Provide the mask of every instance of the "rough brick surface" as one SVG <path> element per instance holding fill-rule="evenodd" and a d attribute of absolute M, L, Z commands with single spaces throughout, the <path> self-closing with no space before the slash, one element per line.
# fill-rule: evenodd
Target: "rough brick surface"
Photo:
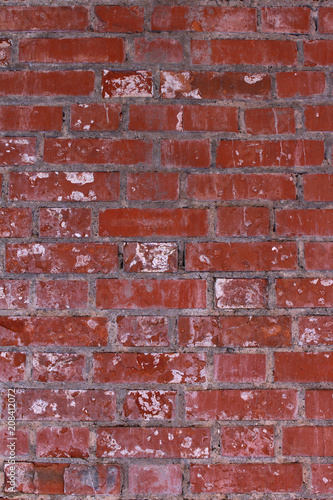
<path fill-rule="evenodd" d="M 333 8 L 331 0 L 102 0 L 0 0 L 0 498 L 23 500 L 89 500 L 93 498 L 135 500 L 330 500 L 333 496 L 333 152 Z M 16 466 L 9 462 L 15 450 Z"/>

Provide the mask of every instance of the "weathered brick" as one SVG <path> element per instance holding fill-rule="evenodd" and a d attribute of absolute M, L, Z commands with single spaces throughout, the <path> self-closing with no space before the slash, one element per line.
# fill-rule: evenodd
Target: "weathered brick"
<path fill-rule="evenodd" d="M 221 452 L 222 456 L 233 457 L 270 457 L 274 456 L 274 426 L 264 426 L 230 426 L 230 427 L 221 427 Z"/>
<path fill-rule="evenodd" d="M 164 209 L 158 208 L 120 208 L 118 209 L 107 209 L 100 213 L 99 220 L 99 231 L 101 236 L 119 236 L 128 237 L 155 236 L 178 236 L 182 237 L 189 236 L 205 236 L 208 231 L 208 215 L 206 210 L 202 209 L 178 209 L 168 208 Z"/>
<path fill-rule="evenodd" d="M 2 6 L 0 10 L 0 27 L 1 31 L 7 30 L 11 31 L 84 31 L 88 26 L 88 10 L 82 6 L 37 6 Z"/>
<path fill-rule="evenodd" d="M 316 456 L 323 457 L 332 456 L 333 452 L 333 427 L 317 427 L 304 426 L 300 427 L 283 427 L 283 446 L 282 451 L 284 455 L 299 456 Z"/>
<path fill-rule="evenodd" d="M 25 376 L 25 367 L 26 355 L 22 353 L 14 352 L 0 352 L 0 382 L 15 382 L 24 380 Z"/>
<path fill-rule="evenodd" d="M 224 32 L 256 32 L 256 13 L 255 9 L 246 7 L 229 7 L 211 6 L 203 7 L 193 7 L 185 5 L 176 5 L 166 6 L 155 6 L 152 16 L 152 29 L 155 31 L 171 31 Z"/>
<path fill-rule="evenodd" d="M 66 39 L 44 38 L 21 40 L 19 44 L 19 61 L 47 63 L 121 63 L 125 61 L 124 40 L 119 38 L 70 38 Z"/>
<path fill-rule="evenodd" d="M 196 383 L 205 382 L 206 378 L 206 356 L 202 353 L 196 354 L 186 353 L 97 353 L 94 356 L 94 381 L 104 383 L 125 383 L 129 381 L 132 383 L 161 383 L 159 384 Z"/>
<path fill-rule="evenodd" d="M 318 31 L 321 33 L 333 33 L 333 7 L 322 7 L 318 9 Z"/>
<path fill-rule="evenodd" d="M 18 138 L 6 137 L 2 137 L 0 140 L 0 165 L 6 166 L 9 165 L 30 165 L 36 162 L 36 138 L 32 137 L 22 137 Z M 0 80 L 3 73 L 0 72 Z"/>
<path fill-rule="evenodd" d="M 20 420 L 68 421 L 109 421 L 113 419 L 115 414 L 115 396 L 112 391 L 92 390 L 71 390 L 57 389 L 53 390 L 45 389 L 16 389 L 16 418 Z M 6 418 L 7 414 L 6 409 L 2 409 L 2 418 Z"/>
<path fill-rule="evenodd" d="M 268 299 L 267 284 L 267 280 L 263 279 L 234 279 L 224 278 L 222 279 L 217 279 L 215 285 L 216 307 L 224 309 L 227 308 L 241 308 L 245 309 L 260 308 L 266 308 Z"/>
<path fill-rule="evenodd" d="M 47 428 L 37 429 L 36 434 L 36 455 L 40 457 L 79 458 L 85 459 L 89 457 L 89 429 L 86 427 L 45 427 Z"/>
<path fill-rule="evenodd" d="M 173 201 L 179 198 L 179 173 L 142 172 L 137 173 L 129 173 L 127 176 L 127 200 L 139 201 L 141 200 L 148 201 Z"/>
<path fill-rule="evenodd" d="M 0 66 L 6 66 L 10 64 L 12 57 L 12 40 L 8 38 L 0 38 Z"/>
<path fill-rule="evenodd" d="M 207 168 L 211 165 L 210 148 L 210 140 L 183 140 L 165 139 L 161 141 L 161 165 L 165 167 L 188 168 L 194 167 L 195 168 Z"/>
<path fill-rule="evenodd" d="M 134 465 L 129 467 L 129 491 L 133 494 L 172 494 L 176 495 L 182 493 L 182 471 L 180 465 L 142 465 Z"/>
<path fill-rule="evenodd" d="M 64 493 L 64 471 L 69 464 L 33 463 L 24 462 L 16 464 L 15 491 L 20 492 L 27 493 L 59 495 Z M 10 476 L 9 472 L 10 464 L 6 464 L 5 469 L 5 491 L 13 491 L 9 482 Z"/>
<path fill-rule="evenodd" d="M 205 280 L 190 279 L 159 280 L 153 279 L 148 280 L 105 279 L 101 280 L 97 280 L 96 301 L 97 307 L 101 309 L 138 309 L 142 308 L 165 309 L 183 309 L 202 308 L 206 307 L 206 289 L 207 285 Z"/>
<path fill-rule="evenodd" d="M 189 71 L 181 72 L 161 71 L 160 76 L 160 94 L 162 98 L 180 98 L 203 99 L 221 99 L 224 95 L 222 91 L 222 74 L 215 72 L 203 72 Z"/>
<path fill-rule="evenodd" d="M 137 71 L 112 71 L 104 70 L 102 74 L 102 94 L 103 98 L 124 97 L 152 97 L 153 93 L 153 81 L 152 72 L 143 70 Z"/>
<path fill-rule="evenodd" d="M 97 30 L 103 32 L 121 32 L 130 33 L 141 32 L 143 31 L 144 15 L 144 8 L 139 6 L 106 5 L 97 5 L 95 8 L 95 14 L 97 18 Z"/>
<path fill-rule="evenodd" d="M 271 94 L 271 78 L 269 74 L 261 73 L 244 73 L 228 72 L 223 74 L 222 80 L 223 84 L 223 94 L 225 98 L 232 99 L 258 98 L 269 97 Z"/>
<path fill-rule="evenodd" d="M 11 172 L 9 178 L 9 195 L 11 200 L 26 201 L 114 201 L 119 199 L 119 172 L 52 172 Z"/>
<path fill-rule="evenodd" d="M 85 358 L 83 355 L 66 353 L 35 353 L 33 357 L 33 379 L 42 382 L 84 382 Z"/>
<path fill-rule="evenodd" d="M 71 130 L 90 131 L 109 131 L 118 130 L 120 125 L 121 111 L 121 104 L 106 104 L 75 104 L 71 106 Z"/>
<path fill-rule="evenodd" d="M 278 108 L 266 108 L 246 109 L 244 113 L 246 129 L 247 133 L 255 135 L 260 134 L 274 134 L 295 133 L 296 129 L 295 122 L 294 110 L 291 108 L 276 107 Z"/>
<path fill-rule="evenodd" d="M 218 167 L 222 168 L 249 167 L 287 167 L 317 165 L 321 165 L 324 159 L 324 145 L 322 141 L 302 140 L 252 141 L 232 140 L 234 141 L 220 141 L 218 146 L 216 162 Z"/>
<path fill-rule="evenodd" d="M 30 285 L 27 281 L 21 280 L 6 280 L 0 279 L 0 309 L 27 309 L 29 305 L 29 299 Z"/>
<path fill-rule="evenodd" d="M 325 89 L 325 74 L 321 72 L 299 71 L 301 72 L 285 72 L 277 73 L 276 77 L 277 93 L 279 97 L 306 97 L 324 93 Z"/>
<path fill-rule="evenodd" d="M 208 458 L 210 455 L 210 429 L 206 428 L 139 428 L 114 427 L 110 428 L 104 427 L 97 430 L 97 445 L 96 456 L 101 457 L 161 458 Z"/>
<path fill-rule="evenodd" d="M 266 356 L 263 354 L 249 354 L 237 353 L 233 354 L 230 353 L 226 354 L 218 354 L 214 356 L 214 380 L 221 382 L 241 383 L 244 382 L 264 382 L 266 378 Z"/>
<path fill-rule="evenodd" d="M 216 234 L 219 236 L 263 236 L 269 234 L 269 209 L 266 207 L 259 207 L 245 206 L 243 207 L 219 207 L 217 210 L 217 219 Z"/>
<path fill-rule="evenodd" d="M 300 345 L 333 345 L 333 319 L 329 316 L 306 316 L 298 319 L 299 331 Z"/>
<path fill-rule="evenodd" d="M 81 96 L 92 94 L 94 87 L 94 81 L 95 75 L 93 71 L 78 70 L 74 71 L 67 70 L 65 71 L 2 71 L 0 75 L 0 96 L 18 95 L 27 96 Z"/>
<path fill-rule="evenodd" d="M 125 243 L 123 251 L 124 253 L 124 270 L 128 272 L 177 272 L 178 265 L 178 248 L 176 243 Z"/>
<path fill-rule="evenodd" d="M 21 427 L 16 426 L 15 433 L 15 437 L 17 438 L 16 442 L 15 451 L 18 456 L 24 456 L 28 455 L 29 451 L 29 445 L 28 428 L 19 426 Z M 9 456 L 10 450 L 7 446 L 10 442 L 12 435 L 10 434 L 10 430 L 7 425 L 4 427 L 0 427 L 0 454 L 5 456 Z"/>
<path fill-rule="evenodd" d="M 333 242 L 314 242 L 312 243 L 306 243 L 304 249 L 305 265 L 306 269 L 320 269 L 331 270 L 333 266 Z"/>
<path fill-rule="evenodd" d="M 175 39 L 161 39 L 163 38 L 156 39 L 136 38 L 134 42 L 135 44 L 135 62 L 154 64 L 163 62 L 168 63 L 180 63 L 183 59 L 183 47 L 179 40 Z"/>
<path fill-rule="evenodd" d="M 4 316 L 0 318 L 0 345 L 7 346 L 33 345 L 46 346 L 50 345 L 63 346 L 105 346 L 107 343 L 107 319 L 102 317 L 21 317 L 16 317 Z"/>
<path fill-rule="evenodd" d="M 145 162 L 150 165 L 152 157 L 152 143 L 139 140 L 128 140 L 84 138 L 68 139 L 57 139 L 47 138 L 45 141 L 44 158 L 45 162 L 57 164 L 75 164 L 79 163 L 94 164 L 118 164 L 127 165 L 141 163 Z"/>
<path fill-rule="evenodd" d="M 39 244 L 41 243 L 21 244 L 8 244 L 6 250 L 6 268 L 8 272 L 15 273 L 49 273 L 53 274 L 64 273 L 108 273 L 117 269 L 118 260 L 117 245 L 108 243 L 53 243 Z"/>
<path fill-rule="evenodd" d="M 278 389 L 272 390 L 239 390 L 235 389 L 233 390 L 209 390 L 188 392 L 186 395 L 186 419 L 192 420 L 287 420 L 296 418 L 297 410 L 297 391 L 293 390 L 282 390 Z"/>
<path fill-rule="evenodd" d="M 133 420 L 144 420 L 148 421 L 153 420 L 160 420 L 171 419 L 175 417 L 176 396 L 177 392 L 158 390 L 151 391 L 143 390 L 138 390 L 136 391 L 129 391 L 124 401 L 123 412 L 124 417 Z"/>
<path fill-rule="evenodd" d="M 310 390 L 305 392 L 305 407 L 306 417 L 310 419 L 333 419 L 333 390 Z"/>
<path fill-rule="evenodd" d="M 224 464 L 202 465 L 193 465 L 191 468 L 191 488 L 194 493 L 239 493 L 264 492 L 272 493 L 285 492 L 299 492 L 302 486 L 302 468 L 301 464 Z"/>
<path fill-rule="evenodd" d="M 187 243 L 186 247 L 185 262 L 187 271 L 261 271 L 291 269 L 295 269 L 297 265 L 297 251 L 296 244 L 291 242 L 271 242 L 249 243 L 243 242 L 213 243 Z"/>
<path fill-rule="evenodd" d="M 64 473 L 64 492 L 69 495 L 112 495 L 119 495 L 121 490 L 121 471 L 120 466 L 116 465 L 100 464 L 92 465 L 70 464 Z"/>
<path fill-rule="evenodd" d="M 287 200 L 296 198 L 295 182 L 292 176 L 287 174 L 189 174 L 187 181 L 187 195 L 191 198 L 202 200 L 261 200 Z"/>
<path fill-rule="evenodd" d="M 83 237 L 89 237 L 91 234 L 91 210 L 87 208 L 41 208 L 39 220 L 40 224 L 40 237 L 74 237 L 78 238 Z"/>
<path fill-rule="evenodd" d="M 333 279 L 317 278 L 299 278 L 297 279 L 276 279 L 276 287 L 277 305 L 280 307 L 285 307 L 289 308 L 296 307 L 333 307 Z"/>
<path fill-rule="evenodd" d="M 168 325 L 168 318 L 161 316 L 118 316 L 117 321 L 117 337 L 119 342 L 128 347 L 135 346 L 169 346 Z"/>
<path fill-rule="evenodd" d="M 268 33 L 309 33 L 311 28 L 311 9 L 308 7 L 299 7 L 294 6 L 290 7 L 278 7 L 272 8 L 270 7 L 262 9 L 262 31 Z"/>
<path fill-rule="evenodd" d="M 327 209 L 313 209 L 305 210 L 299 209 L 301 210 L 282 210 L 276 212 L 276 235 L 293 236 L 332 236 L 333 232 L 333 210 Z"/>
<path fill-rule="evenodd" d="M 64 309 L 78 309 L 87 307 L 88 299 L 88 283 L 82 280 L 78 281 L 61 280 L 53 281 L 49 280 L 45 281 L 38 281 L 36 285 L 36 304 L 37 308 Z"/>
<path fill-rule="evenodd" d="M 315 494 L 333 494 L 333 465 L 329 464 L 313 464 L 311 467 L 312 485 L 311 492 Z"/>
<path fill-rule="evenodd" d="M 307 130 L 316 131 L 333 131 L 333 116 L 332 118 L 333 110 L 333 106 L 327 106 L 319 105 L 317 106 L 307 106 L 304 113 L 305 119 L 305 126 Z"/>
<path fill-rule="evenodd" d="M 291 319 L 286 316 L 277 317 L 257 316 L 225 316 L 211 317 L 207 316 L 197 317 L 193 316 L 189 317 L 179 317 L 178 328 L 179 343 L 184 346 L 225 347 L 277 347 L 290 346 L 291 342 Z"/>
<path fill-rule="evenodd" d="M 304 61 L 305 65 L 310 66 L 320 65 L 321 66 L 331 66 L 333 63 L 333 40 L 311 40 L 303 42 L 304 52 Z"/>

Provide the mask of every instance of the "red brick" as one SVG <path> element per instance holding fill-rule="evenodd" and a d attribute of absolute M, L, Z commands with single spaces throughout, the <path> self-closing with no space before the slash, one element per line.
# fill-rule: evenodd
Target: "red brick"
<path fill-rule="evenodd" d="M 333 175 L 327 174 L 309 174 L 303 176 L 304 199 L 307 201 L 333 201 Z"/>
<path fill-rule="evenodd" d="M 189 317 L 180 317 L 178 322 L 179 340 L 180 345 L 184 346 L 223 347 L 282 347 L 291 345 L 291 321 L 290 317 L 284 316 L 278 317 L 256 316 L 240 316 L 196 317 L 193 316 Z"/>
<path fill-rule="evenodd" d="M 115 415 L 115 396 L 112 391 L 92 390 L 69 390 L 57 389 L 53 390 L 45 389 L 16 389 L 16 419 L 21 420 L 66 421 L 109 421 L 113 419 Z M 7 414 L 6 409 L 2 410 L 2 418 L 6 418 Z"/>
<path fill-rule="evenodd" d="M 50 106 L 0 106 L 0 130 L 36 131 L 45 130 L 45 131 L 54 130 L 60 131 L 62 126 L 63 118 L 63 112 L 62 107 Z"/>
<path fill-rule="evenodd" d="M 11 63 L 12 55 L 12 48 L 11 50 L 12 44 L 12 40 L 7 38 L 0 38 L 0 66 L 6 66 Z"/>
<path fill-rule="evenodd" d="M 78 309 L 87 307 L 88 297 L 88 283 L 85 281 L 81 281 L 48 280 L 46 281 L 38 281 L 36 285 L 36 307 L 39 308 L 64 309 Z"/>
<path fill-rule="evenodd" d="M 333 419 L 333 390 L 311 390 L 305 392 L 305 407 L 306 417 L 310 419 Z"/>
<path fill-rule="evenodd" d="M 3 71 L 0 75 L 0 96 L 16 95 L 29 96 L 53 96 L 70 95 L 75 96 L 84 95 L 88 95 L 92 93 L 94 89 L 94 81 L 95 75 L 93 71 L 84 71 L 79 70 L 73 71 L 68 70 L 66 71 Z"/>
<path fill-rule="evenodd" d="M 27 346 L 31 345 L 48 346 L 106 346 L 108 337 L 107 328 L 107 319 L 102 317 L 96 317 L 92 318 L 86 317 L 15 317 L 4 316 L 0 318 L 0 345 L 5 346 Z"/>
<path fill-rule="evenodd" d="M 178 248 L 176 243 L 124 243 L 124 270 L 128 272 L 177 272 L 178 266 Z"/>
<path fill-rule="evenodd" d="M 310 33 L 311 29 L 311 9 L 307 7 L 297 7 L 293 6 L 288 8 L 279 7 L 273 8 L 262 8 L 262 32 L 267 33 Z"/>
<path fill-rule="evenodd" d="M 297 391 L 293 390 L 238 390 L 214 390 L 194 391 L 186 394 L 186 415 L 188 420 L 284 420 L 295 419 L 297 414 Z"/>
<path fill-rule="evenodd" d="M 233 457 L 270 457 L 274 456 L 274 427 L 244 426 L 236 426 L 231 427 L 221 427 L 221 452 L 222 456 Z"/>
<path fill-rule="evenodd" d="M 237 108 L 233 107 L 188 105 L 189 106 L 184 106 L 183 119 L 183 127 L 185 131 L 213 131 L 234 132 L 238 132 L 238 112 Z"/>
<path fill-rule="evenodd" d="M 217 152 L 216 164 L 218 168 L 261 167 L 287 167 L 315 165 L 321 165 L 324 160 L 324 144 L 322 141 L 302 140 L 253 141 L 245 141 L 239 140 L 225 141 L 219 141 Z"/>
<path fill-rule="evenodd" d="M 16 472 L 15 483 L 16 481 L 15 491 L 24 493 L 47 494 L 64 494 L 64 471 L 69 464 L 24 463 L 17 463 L 15 468 Z M 9 489 L 10 488 L 9 477 L 9 470 L 10 464 L 6 464 L 5 481 L 5 491 L 14 491 Z"/>
<path fill-rule="evenodd" d="M 193 465 L 191 468 L 191 490 L 195 493 L 240 493 L 263 492 L 273 493 L 284 492 L 300 492 L 302 485 L 302 464 L 272 464 L 224 464 L 202 465 Z"/>
<path fill-rule="evenodd" d="M 191 46 L 192 60 L 193 64 L 232 65 L 245 65 L 278 66 L 290 66 L 296 64 L 297 60 L 297 51 L 296 42 L 283 40 L 259 40 L 225 39 L 214 39 L 210 40 L 192 40 Z"/>
<path fill-rule="evenodd" d="M 117 269 L 118 259 L 117 245 L 106 243 L 80 243 L 76 244 L 72 243 L 26 244 L 8 244 L 6 250 L 6 271 L 14 273 L 49 273 L 53 274 L 64 273 L 108 273 Z"/>
<path fill-rule="evenodd" d="M 25 374 L 25 365 L 26 355 L 22 353 L 14 352 L 0 352 L 0 382 L 15 382 L 24 380 Z"/>
<path fill-rule="evenodd" d="M 255 135 L 260 134 L 279 134 L 290 133 L 294 134 L 296 130 L 295 125 L 295 121 L 294 110 L 291 108 L 284 108 L 268 108 L 246 109 L 244 112 L 246 129 L 247 133 Z"/>
<path fill-rule="evenodd" d="M 206 428 L 139 428 L 114 427 L 108 428 L 104 427 L 97 430 L 97 448 L 96 453 L 97 457 L 107 457 L 111 458 L 115 457 L 148 458 L 208 458 L 210 454 L 210 429 Z"/>
<path fill-rule="evenodd" d="M 295 182 L 292 176 L 287 174 L 189 174 L 187 181 L 187 195 L 191 198 L 202 200 L 276 200 L 287 200 L 296 198 Z"/>
<path fill-rule="evenodd" d="M 36 138 L 32 137 L 17 138 L 13 137 L 2 137 L 0 140 L 0 164 L 5 166 L 10 165 L 30 165 L 36 162 Z M 0 80 L 3 73 L 0 72 Z"/>
<path fill-rule="evenodd" d="M 78 163 L 95 164 L 115 164 L 128 165 L 140 163 L 150 164 L 152 160 L 152 143 L 139 140 L 128 140 L 86 138 L 64 139 L 66 138 L 59 139 L 47 138 L 45 140 L 44 161 L 48 163 L 61 164 L 74 164 Z"/>
<path fill-rule="evenodd" d="M 282 451 L 284 455 L 299 456 L 314 456 L 327 457 L 333 455 L 333 427 L 313 427 L 306 426 L 302 427 L 288 427 L 283 428 L 283 447 Z"/>
<path fill-rule="evenodd" d="M 245 206 L 243 207 L 218 207 L 217 212 L 217 219 L 216 234 L 219 236 L 263 236 L 269 234 L 269 209 L 266 207 L 253 207 Z"/>
<path fill-rule="evenodd" d="M 292 269 L 296 269 L 297 265 L 297 250 L 296 243 L 290 242 L 224 242 L 220 243 L 214 242 L 208 243 L 187 243 L 185 257 L 186 271 L 262 271 Z"/>
<path fill-rule="evenodd" d="M 275 354 L 275 381 L 302 382 L 333 382 L 333 354 L 321 352 L 314 353 L 292 352 L 280 352 Z"/>
<path fill-rule="evenodd" d="M 333 7 L 322 7 L 318 9 L 318 31 L 321 33 L 333 33 Z"/>
<path fill-rule="evenodd" d="M 133 465 L 129 467 L 129 490 L 131 494 L 171 494 L 178 495 L 182 493 L 182 470 L 180 465 Z"/>
<path fill-rule="evenodd" d="M 88 11 L 85 7 L 79 6 L 59 6 L 55 7 L 45 6 L 17 7 L 19 6 L 2 6 L 0 10 L 0 31 L 15 31 L 74 31 L 78 30 L 82 31 L 88 28 Z"/>
<path fill-rule="evenodd" d="M 333 131 L 333 106 L 326 106 L 307 106 L 304 113 L 305 119 L 305 129 L 312 131 Z"/>
<path fill-rule="evenodd" d="M 102 74 L 102 94 L 103 98 L 124 97 L 152 97 L 153 93 L 153 79 L 151 71 L 112 71 L 104 70 Z"/>
<path fill-rule="evenodd" d="M 303 41 L 304 51 L 304 61 L 305 65 L 310 66 L 320 65 L 325 66 L 331 66 L 333 63 L 333 40 L 314 40 L 310 41 Z"/>
<path fill-rule="evenodd" d="M 138 309 L 142 308 L 163 309 L 183 309 L 202 308 L 206 307 L 206 290 L 207 286 L 205 280 L 188 279 L 160 280 L 152 279 L 148 280 L 104 279 L 97 281 L 96 302 L 98 308 L 105 309 Z"/>
<path fill-rule="evenodd" d="M 311 209 L 305 210 L 299 209 L 301 210 L 282 210 L 276 212 L 276 235 L 293 236 L 332 236 L 333 232 L 333 210 L 327 209 Z"/>
<path fill-rule="evenodd" d="M 183 131 L 183 107 L 176 105 L 140 105 L 130 104 L 129 130 L 137 130 L 142 131 L 146 130 L 155 131 L 169 130 L 174 131 Z"/>
<path fill-rule="evenodd" d="M 142 172 L 137 173 L 127 173 L 127 199 L 137 201 L 143 200 L 146 201 L 160 201 L 177 200 L 179 197 L 179 173 Z"/>
<path fill-rule="evenodd" d="M 138 62 L 150 64 L 160 63 L 162 61 L 165 63 L 179 63 L 183 61 L 183 46 L 177 39 L 159 39 L 149 40 L 145 38 L 135 38 L 135 61 Z"/>
<path fill-rule="evenodd" d="M 333 494 L 333 464 L 312 464 L 311 469 L 312 486 L 311 489 L 312 493 L 317 494 Z"/>
<path fill-rule="evenodd" d="M 121 490 L 121 471 L 120 466 L 116 465 L 101 464 L 91 465 L 82 465 L 72 464 L 64 471 L 64 492 L 69 495 L 103 495 L 107 494 L 112 495 L 119 495 Z"/>
<path fill-rule="evenodd" d="M 307 316 L 305 317 L 298 318 L 299 330 L 300 345 L 333 345 L 333 319 L 329 316 Z"/>
<path fill-rule="evenodd" d="M 333 266 L 333 242 L 314 242 L 312 243 L 306 243 L 304 251 L 305 259 L 305 265 L 306 269 L 315 269 L 332 270 Z"/>
<path fill-rule="evenodd" d="M 277 73 L 276 75 L 277 93 L 279 97 L 311 97 L 317 94 L 323 94 L 325 90 L 325 74 L 321 72 L 299 71 L 301 72 L 287 72 Z"/>
<path fill-rule="evenodd" d="M 109 131 L 118 130 L 120 125 L 121 111 L 121 104 L 108 104 L 75 104 L 71 106 L 71 129 L 79 131 Z"/>
<path fill-rule="evenodd" d="M 0 309 L 27 309 L 29 305 L 29 296 L 30 286 L 29 282 L 22 280 L 6 280 L 0 279 Z"/>
<path fill-rule="evenodd" d="M 168 332 L 169 330 L 167 317 L 158 316 L 118 316 L 117 321 L 117 338 L 120 343 L 127 347 L 136 346 L 169 346 L 169 341 Z"/>
<path fill-rule="evenodd" d="M 280 307 L 332 307 L 333 305 L 333 280 L 321 278 L 299 278 L 297 279 L 277 279 L 276 284 L 277 305 Z"/>
<path fill-rule="evenodd" d="M 243 308 L 247 309 L 258 308 L 266 308 L 268 300 L 267 280 L 263 279 L 228 279 L 224 278 L 222 279 L 217 279 L 215 285 L 215 289 L 216 307 L 224 309 L 227 308 Z"/>
<path fill-rule="evenodd" d="M 82 355 L 66 353 L 55 353 L 35 353 L 33 359 L 33 379 L 40 382 L 84 382 L 85 380 L 84 376 L 85 364 L 85 357 Z"/>
<path fill-rule="evenodd" d="M 254 32 L 257 30 L 256 21 L 256 10 L 253 8 L 243 7 L 222 7 L 218 6 L 200 7 L 194 7 L 183 5 L 171 6 L 155 6 L 152 16 L 152 30 L 157 31 L 196 31 L 200 32 L 204 31 L 213 32 Z"/>
<path fill-rule="evenodd" d="M 263 354 L 251 354 L 235 353 L 233 354 L 230 353 L 226 354 L 218 354 L 214 356 L 214 380 L 221 382 L 239 383 L 246 382 L 264 382 L 266 378 L 266 356 Z"/>
<path fill-rule="evenodd" d="M 26 201 L 115 201 L 119 199 L 119 172 L 50 172 L 11 172 L 9 178 L 9 196 L 11 200 Z"/>
<path fill-rule="evenodd" d="M 211 165 L 210 148 L 210 142 L 208 139 L 204 140 L 184 140 L 162 139 L 161 144 L 161 166 L 167 167 L 186 168 L 207 168 Z"/>
<path fill-rule="evenodd" d="M 91 210 L 84 208 L 40 208 L 40 237 L 89 237 L 91 234 Z"/>
<path fill-rule="evenodd" d="M 19 46 L 19 61 L 50 63 L 121 63 L 125 61 L 124 40 L 119 38 L 64 38 L 60 39 L 52 38 L 38 38 L 34 39 L 21 40 Z"/>
<path fill-rule="evenodd" d="M 145 209 L 137 208 L 121 208 L 119 209 L 108 209 L 100 212 L 99 221 L 99 231 L 101 236 L 110 236 L 137 237 L 146 236 L 178 236 L 182 237 L 189 236 L 205 236 L 208 232 L 208 215 L 206 210 L 200 209 L 157 209 L 149 208 Z"/>
<path fill-rule="evenodd" d="M 223 96 L 229 99 L 237 99 L 263 97 L 269 97 L 271 94 L 271 79 L 270 75 L 263 73 L 256 74 L 248 73 L 227 72 L 223 74 L 222 80 L 223 82 Z"/>
<path fill-rule="evenodd" d="M 160 420 L 171 419 L 175 417 L 176 392 L 166 391 L 155 391 L 140 390 L 136 391 L 129 391 L 124 401 L 123 414 L 126 418 L 138 420 Z"/>
<path fill-rule="evenodd" d="M 15 451 L 17 456 L 28 455 L 29 451 L 29 443 L 28 432 L 27 428 L 21 428 L 16 425 L 15 434 L 16 439 L 17 437 Z M 11 438 L 14 437 L 10 434 L 10 430 L 7 425 L 4 427 L 0 427 L 0 454 L 8 457 L 10 449 L 6 446 L 10 443 Z"/>
<path fill-rule="evenodd" d="M 144 8 L 139 6 L 106 5 L 97 5 L 95 8 L 95 14 L 97 18 L 97 30 L 101 32 L 122 32 L 129 33 L 142 32 L 144 23 Z"/>
<path fill-rule="evenodd" d="M 207 72 L 187 71 L 181 72 L 161 71 L 160 76 L 160 94 L 162 98 L 177 98 L 206 99 L 220 99 L 223 97 L 222 86 L 222 74 L 215 72 Z"/>
<path fill-rule="evenodd" d="M 96 353 L 94 356 L 94 381 L 101 383 L 160 383 L 164 384 L 181 383 L 201 383 L 206 381 L 206 354 L 177 353 Z"/>
<path fill-rule="evenodd" d="M 36 455 L 40 457 L 79 458 L 89 458 L 89 429 L 86 427 L 45 427 L 47 428 L 37 429 L 36 434 Z"/>

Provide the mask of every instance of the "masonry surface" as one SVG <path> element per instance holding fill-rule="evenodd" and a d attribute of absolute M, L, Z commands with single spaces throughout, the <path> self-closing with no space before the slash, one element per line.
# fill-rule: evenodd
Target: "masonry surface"
<path fill-rule="evenodd" d="M 0 5 L 0 371 L 1 390 L 0 461 L 0 498 L 53 500 L 73 498 L 211 500 L 333 499 L 333 181 L 332 158 L 333 108 L 333 4 L 325 0 L 140 1 L 1 0 Z M 12 487 L 9 461 L 8 388 L 15 388 L 16 447 L 15 492 Z"/>

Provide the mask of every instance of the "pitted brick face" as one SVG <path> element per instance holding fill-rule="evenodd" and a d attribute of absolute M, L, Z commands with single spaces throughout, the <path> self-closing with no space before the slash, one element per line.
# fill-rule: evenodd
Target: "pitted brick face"
<path fill-rule="evenodd" d="M 158 500 L 263 500 L 327 500 L 333 496 L 333 354 L 333 172 L 332 168 L 333 98 L 333 7 L 330 0 L 238 0 L 96 1 L 76 0 L 74 6 L 60 0 L 0 0 L 0 459 L 0 498 L 60 500 L 94 498 Z M 15 447 L 15 479 L 9 460 Z M 16 425 L 13 439 L 10 423 L 14 414 Z"/>

